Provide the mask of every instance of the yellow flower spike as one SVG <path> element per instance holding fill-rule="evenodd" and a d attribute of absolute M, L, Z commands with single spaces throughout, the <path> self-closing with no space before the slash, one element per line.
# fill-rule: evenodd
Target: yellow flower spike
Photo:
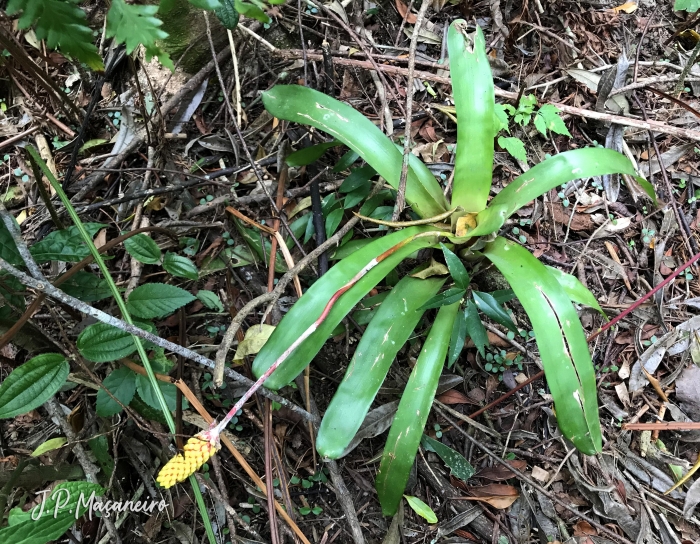
<path fill-rule="evenodd" d="M 199 433 L 188 440 L 184 447 L 184 454 L 178 454 L 165 464 L 160 471 L 157 478 L 159 485 L 165 488 L 169 488 L 178 483 L 185 480 L 203 465 L 220 447 L 219 438 L 218 433 L 210 433 L 210 431 L 205 431 Z"/>

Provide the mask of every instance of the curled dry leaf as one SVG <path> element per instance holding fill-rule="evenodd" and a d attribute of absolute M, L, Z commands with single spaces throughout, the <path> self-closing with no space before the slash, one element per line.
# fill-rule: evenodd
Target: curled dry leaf
<path fill-rule="evenodd" d="M 596 529 L 588 522 L 583 520 L 579 520 L 574 526 L 574 536 L 583 536 L 592 535 L 594 536 L 598 534 Z"/>
<path fill-rule="evenodd" d="M 472 399 L 468 397 L 456 389 L 452 389 L 447 391 L 438 397 L 437 396 L 437 400 L 443 403 L 448 405 L 457 404 L 464 404 L 479 405 L 479 403 Z"/>
<path fill-rule="evenodd" d="M 409 8 L 400 0 L 395 0 L 396 7 L 401 17 L 405 19 L 407 23 L 412 24 L 416 24 L 416 15 L 409 12 Z"/>
<path fill-rule="evenodd" d="M 498 509 L 504 509 L 510 507 L 519 496 L 518 490 L 513 486 L 502 484 L 491 484 L 481 487 L 471 487 L 466 489 L 473 496 L 465 497 L 459 497 L 460 500 L 467 500 L 483 502 L 488 504 Z"/>
<path fill-rule="evenodd" d="M 611 9 L 612 13 L 618 13 L 622 12 L 630 14 L 636 11 L 638 6 L 636 1 L 629 1 L 621 5 Z"/>
<path fill-rule="evenodd" d="M 473 476 L 493 481 L 503 481 L 515 477 L 512 471 L 500 464 L 490 467 L 481 470 Z M 511 460 L 507 462 L 516 469 L 521 471 L 525 470 L 527 466 L 527 462 L 523 460 Z"/>

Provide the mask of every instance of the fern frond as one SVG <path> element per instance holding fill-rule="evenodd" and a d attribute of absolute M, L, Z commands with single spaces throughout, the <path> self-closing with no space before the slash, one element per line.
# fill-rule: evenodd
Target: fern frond
<path fill-rule="evenodd" d="M 154 16 L 158 10 L 158 5 L 130 5 L 121 0 L 113 0 L 112 5 L 107 15 L 107 22 L 106 33 L 107 37 L 114 37 L 118 43 L 125 43 L 128 55 L 140 44 L 144 45 L 147 61 L 155 55 L 163 65 L 174 71 L 174 66 L 169 56 L 156 45 L 156 40 L 165 39 L 169 35 L 159 28 L 162 24 L 161 20 Z"/>
<path fill-rule="evenodd" d="M 93 34 L 87 23 L 84 11 L 74 4 L 79 0 L 9 0 L 7 7 L 7 14 L 11 15 L 22 12 L 18 22 L 19 29 L 23 29 L 35 25 L 35 32 L 38 39 L 45 40 L 49 48 L 59 50 L 86 64 L 91 68 L 98 71 L 104 70 L 104 65 L 96 47 L 92 42 Z"/>

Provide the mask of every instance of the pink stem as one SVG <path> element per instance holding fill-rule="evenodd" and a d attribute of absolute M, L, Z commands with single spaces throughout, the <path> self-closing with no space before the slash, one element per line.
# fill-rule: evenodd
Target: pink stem
<path fill-rule="evenodd" d="M 686 269 L 691 266 L 700 259 L 700 252 L 694 256 L 682 266 L 666 278 L 654 288 L 638 300 L 631 305 L 617 316 L 589 336 L 586 340 L 589 342 L 603 332 L 613 326 L 664 287 L 679 275 Z"/>

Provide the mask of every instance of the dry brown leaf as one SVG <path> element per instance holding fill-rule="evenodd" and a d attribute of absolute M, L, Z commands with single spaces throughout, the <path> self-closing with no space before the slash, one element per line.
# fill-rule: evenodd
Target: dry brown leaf
<path fill-rule="evenodd" d="M 454 389 L 452 389 L 447 391 L 441 395 L 436 399 L 444 404 L 452 405 L 450 404 L 465 404 L 478 405 L 479 403 L 473 400 L 462 393 Z"/>
<path fill-rule="evenodd" d="M 565 225 L 571 224 L 571 229 L 574 231 L 583 231 L 594 230 L 595 226 L 590 216 L 586 214 L 582 214 L 578 212 L 574 213 L 573 219 L 570 217 L 573 211 L 573 207 L 564 207 L 562 203 L 559 202 L 549 203 L 548 208 L 552 215 L 553 220 L 558 223 Z"/>
<path fill-rule="evenodd" d="M 630 14 L 636 11 L 638 6 L 636 1 L 629 1 L 621 5 L 611 9 L 612 13 L 618 13 L 622 12 Z"/>
<path fill-rule="evenodd" d="M 591 535 L 595 536 L 598 534 L 596 529 L 588 522 L 583 520 L 579 520 L 574 526 L 574 536 L 586 536 Z"/>
<path fill-rule="evenodd" d="M 505 509 L 512 505 L 519 496 L 519 493 L 515 487 L 503 484 L 491 484 L 481 487 L 472 487 L 468 488 L 468 492 L 473 496 L 467 497 L 459 497 L 459 499 L 477 501 L 486 503 L 498 509 Z"/>
<path fill-rule="evenodd" d="M 395 0 L 396 7 L 401 17 L 405 19 L 407 23 L 411 24 L 415 24 L 417 19 L 415 14 L 409 12 L 407 16 L 408 8 L 401 0 Z"/>
<path fill-rule="evenodd" d="M 474 477 L 482 478 L 493 481 L 501 481 L 506 480 L 515 476 L 512 471 L 500 464 L 483 469 L 476 473 Z M 522 471 L 527 467 L 527 462 L 523 460 L 511 460 L 507 462 L 516 469 Z"/>

